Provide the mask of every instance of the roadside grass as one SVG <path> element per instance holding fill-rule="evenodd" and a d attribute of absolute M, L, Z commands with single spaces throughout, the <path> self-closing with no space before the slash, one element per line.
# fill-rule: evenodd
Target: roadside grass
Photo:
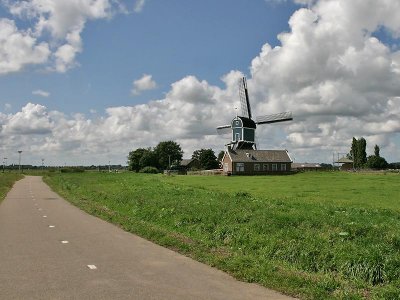
<path fill-rule="evenodd" d="M 68 174 L 50 174 L 44 179 L 53 189 L 79 207 L 90 213 L 118 225 L 122 228 L 225 271 L 244 281 L 253 282 L 305 299 L 400 299 L 400 198 L 400 176 L 391 174 L 385 175 L 338 173 L 307 173 L 290 176 L 231 177 L 171 176 L 126 173 L 122 174 L 96 173 Z"/>
<path fill-rule="evenodd" d="M 4 199 L 8 192 L 12 187 L 15 182 L 23 177 L 22 175 L 17 173 L 12 173 L 7 172 L 3 173 L 0 173 L 0 204 Z"/>

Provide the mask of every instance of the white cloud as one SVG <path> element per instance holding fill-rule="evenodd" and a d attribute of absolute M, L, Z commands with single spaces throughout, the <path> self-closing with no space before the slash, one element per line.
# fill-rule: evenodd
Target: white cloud
<path fill-rule="evenodd" d="M 124 11 L 123 6 L 119 1 L 107 0 L 71 0 L 67 1 L 49 0 L 7 1 L 3 0 L 4 5 L 15 19 L 22 19 L 32 26 L 27 29 L 20 29 L 16 27 L 14 20 L 4 18 L 0 19 L 0 74 L 20 71 L 27 65 L 47 65 L 48 70 L 64 72 L 77 65 L 76 60 L 77 55 L 83 50 L 82 45 L 81 34 L 87 21 L 112 17 L 115 12 Z"/>
<path fill-rule="evenodd" d="M 134 11 L 137 13 L 141 12 L 143 10 L 146 0 L 136 0 L 135 4 L 134 5 Z"/>
<path fill-rule="evenodd" d="M 142 93 L 144 91 L 152 90 L 156 88 L 157 86 L 156 82 L 152 79 L 152 75 L 145 74 L 139 79 L 134 81 L 133 80 L 131 93 L 134 95 L 138 95 Z"/>
<path fill-rule="evenodd" d="M 302 151 L 302 155 L 312 157 L 316 153 L 316 149 L 325 151 L 325 155 L 341 149 L 347 151 L 349 142 L 353 136 L 364 136 L 368 138 L 378 135 L 397 138 L 400 131 L 400 122 L 398 118 L 400 103 L 395 96 L 400 95 L 399 58 L 400 52 L 392 49 L 373 37 L 374 32 L 382 27 L 396 37 L 399 33 L 400 19 L 395 17 L 400 7 L 398 1 L 375 2 L 369 1 L 321 0 L 308 9 L 300 9 L 294 13 L 289 22 L 291 32 L 279 34 L 280 46 L 273 48 L 266 43 L 259 56 L 254 59 L 251 66 L 252 79 L 251 84 L 259 110 L 267 113 L 288 110 L 294 111 L 295 122 L 288 123 L 286 129 L 288 134 L 287 147 L 296 151 Z M 382 139 L 387 147 L 394 141 L 389 139 Z"/>
<path fill-rule="evenodd" d="M 36 104 L 29 103 L 24 107 L 23 107 L 21 112 L 17 112 L 16 114 L 4 117 L 4 123 L 2 127 L 2 134 L 9 135 L 16 135 L 47 134 L 51 132 L 52 126 L 52 121 L 46 111 L 46 107 Z"/>
<path fill-rule="evenodd" d="M 43 97 L 49 97 L 50 95 L 50 93 L 46 91 L 44 91 L 40 89 L 33 91 L 32 94 L 35 95 Z"/>
<path fill-rule="evenodd" d="M 400 32 L 400 20 L 394 17 L 400 5 L 398 1 L 332 0 L 320 0 L 307 9 L 302 8 L 295 12 L 289 21 L 290 31 L 279 35 L 280 46 L 272 48 L 269 44 L 265 44 L 260 53 L 251 63 L 251 75 L 248 81 L 251 103 L 255 116 L 289 110 L 293 111 L 294 122 L 260 126 L 256 129 L 259 145 L 261 149 L 286 148 L 297 161 L 329 162 L 332 158 L 332 152 L 349 152 L 352 137 L 366 137 L 369 154 L 376 142 L 381 148 L 381 153 L 391 161 L 400 161 L 399 139 L 400 127 L 400 52 L 384 44 L 374 36 L 374 32 L 383 28 L 395 36 Z M 24 147 L 32 156 L 47 153 L 48 157 L 66 157 L 68 163 L 99 163 L 113 159 L 123 163 L 128 152 L 135 148 L 153 146 L 163 140 L 173 139 L 181 144 L 188 158 L 195 149 L 204 148 L 223 149 L 223 145 L 229 141 L 229 137 L 221 137 L 214 134 L 217 126 L 229 123 L 235 114 L 234 107 L 239 105 L 237 80 L 242 74 L 237 71 L 232 71 L 221 78 L 225 86 L 221 88 L 192 76 L 187 76 L 174 83 L 162 99 L 131 107 L 114 107 L 106 109 L 106 116 L 93 115 L 89 118 L 83 115 L 68 116 L 39 105 L 29 104 L 16 114 L 0 114 L 0 137 L 4 142 L 0 148 L 13 149 Z M 153 80 L 149 77 L 140 84 L 133 84 L 133 90 L 144 91 Z"/>
<path fill-rule="evenodd" d="M 19 71 L 28 65 L 32 65 L 41 64 L 47 61 L 50 55 L 49 45 L 43 42 L 39 43 L 30 31 L 19 31 L 16 26 L 14 21 L 6 19 L 0 19 L 0 75 L 9 73 Z"/>

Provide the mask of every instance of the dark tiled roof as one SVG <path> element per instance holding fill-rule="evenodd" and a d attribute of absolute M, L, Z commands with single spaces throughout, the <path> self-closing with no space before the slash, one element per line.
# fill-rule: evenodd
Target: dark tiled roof
<path fill-rule="evenodd" d="M 195 161 L 192 159 L 182 159 L 180 163 L 181 166 L 185 166 L 189 165 L 192 161 Z"/>
<path fill-rule="evenodd" d="M 254 121 L 248 118 L 239 116 L 237 118 L 241 119 L 243 124 L 243 127 L 250 128 L 256 128 L 256 125 Z"/>
<path fill-rule="evenodd" d="M 229 149 L 229 155 L 233 162 L 285 162 L 290 163 L 292 162 L 286 150 L 235 150 Z"/>

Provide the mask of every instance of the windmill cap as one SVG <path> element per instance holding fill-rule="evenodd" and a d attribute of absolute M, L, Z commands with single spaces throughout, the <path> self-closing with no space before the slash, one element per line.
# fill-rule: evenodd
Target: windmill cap
<path fill-rule="evenodd" d="M 239 119 L 242 121 L 242 126 L 248 128 L 256 128 L 256 124 L 252 119 L 244 117 L 238 116 L 232 120 L 232 127 L 237 127 L 235 126 L 234 126 L 234 122 Z"/>

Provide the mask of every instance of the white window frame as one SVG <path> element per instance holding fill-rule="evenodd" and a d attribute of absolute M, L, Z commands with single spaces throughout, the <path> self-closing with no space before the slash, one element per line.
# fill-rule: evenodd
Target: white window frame
<path fill-rule="evenodd" d="M 281 164 L 281 171 L 286 171 L 287 169 L 286 164 Z"/>
<path fill-rule="evenodd" d="M 260 164 L 254 164 L 254 171 L 260 171 L 261 169 Z"/>
<path fill-rule="evenodd" d="M 277 171 L 278 169 L 276 162 L 275 164 L 272 164 L 272 171 Z"/>
<path fill-rule="evenodd" d="M 269 165 L 267 164 L 263 164 L 263 171 L 269 171 Z"/>

